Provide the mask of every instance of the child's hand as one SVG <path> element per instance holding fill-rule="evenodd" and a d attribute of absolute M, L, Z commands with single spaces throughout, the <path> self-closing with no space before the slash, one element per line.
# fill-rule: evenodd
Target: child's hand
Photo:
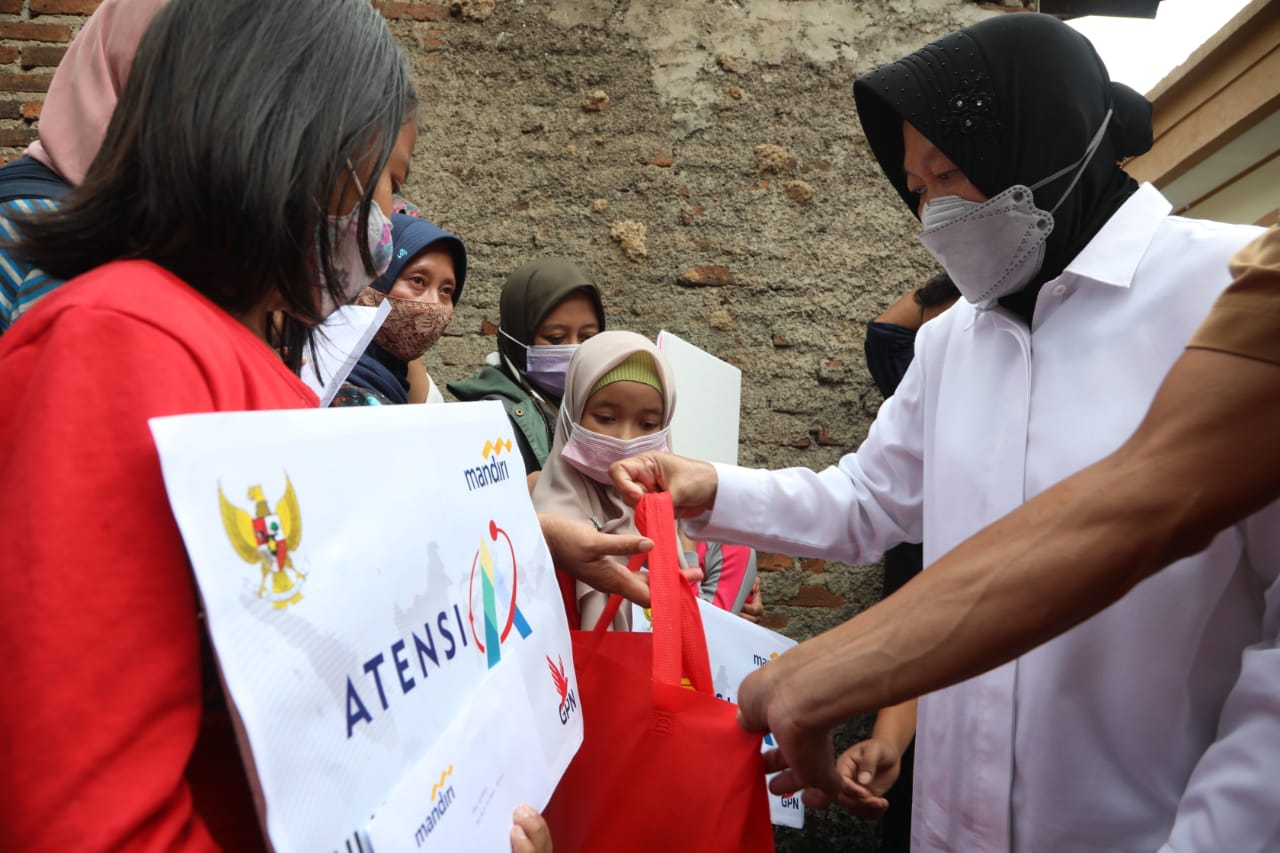
<path fill-rule="evenodd" d="M 838 773 L 853 783 L 844 789 L 855 793 L 841 793 L 839 801 L 849 812 L 861 818 L 872 819 L 880 817 L 888 807 L 888 801 L 882 797 L 897 778 L 900 772 L 901 754 L 890 744 L 882 740 L 872 738 L 855 744 L 838 757 L 836 769 Z"/>
<path fill-rule="evenodd" d="M 746 598 L 739 615 L 751 622 L 757 623 L 763 615 L 764 611 L 764 607 L 762 599 L 760 595 L 760 581 L 758 577 L 754 582 L 750 592 Z"/>
<path fill-rule="evenodd" d="M 548 826 L 542 816 L 527 806 L 522 805 L 516 809 L 513 818 L 514 825 L 510 832 L 511 845 L 513 853 L 552 853 L 552 842 Z"/>

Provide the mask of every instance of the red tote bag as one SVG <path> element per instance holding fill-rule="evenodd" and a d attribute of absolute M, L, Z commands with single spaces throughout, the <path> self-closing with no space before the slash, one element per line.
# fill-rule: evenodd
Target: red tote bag
<path fill-rule="evenodd" d="M 573 647 L 584 722 L 584 741 L 544 812 L 557 853 L 587 851 L 676 853 L 682 851 L 751 853 L 774 850 L 761 751 L 762 735 L 743 732 L 736 720 L 736 706 L 715 697 L 703 631 L 694 591 L 679 572 L 673 510 L 669 493 L 646 494 L 635 511 L 637 528 L 656 543 L 648 556 L 654 633 L 605 632 L 622 599 L 615 596 L 594 631 L 573 631 Z"/>

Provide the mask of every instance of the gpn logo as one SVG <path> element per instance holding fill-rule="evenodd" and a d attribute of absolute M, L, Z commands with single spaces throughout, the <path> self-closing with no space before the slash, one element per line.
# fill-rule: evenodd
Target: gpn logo
<path fill-rule="evenodd" d="M 562 658 L 558 657 L 555 663 L 548 655 L 546 658 L 554 684 L 560 697 L 559 711 L 561 723 L 566 725 L 577 705 L 576 694 L 571 690 Z"/>
<path fill-rule="evenodd" d="M 523 639 L 531 634 L 531 627 L 517 604 L 518 574 L 514 550 L 509 535 L 490 520 L 487 539 L 483 536 L 473 561 L 469 583 L 469 621 L 477 648 L 487 656 L 487 666 L 491 668 L 501 660 L 501 645 L 506 641 L 514 627 Z M 476 625 L 477 610 L 481 613 L 484 635 L 482 639 Z M 506 547 L 491 549 L 488 542 L 498 543 L 500 536 Z"/>
<path fill-rule="evenodd" d="M 511 453 L 513 445 L 511 439 L 498 439 L 494 441 L 485 440 L 482 450 L 482 458 L 486 462 L 464 471 L 464 476 L 469 490 L 475 490 L 510 478 L 507 462 L 499 458 L 503 452 Z"/>

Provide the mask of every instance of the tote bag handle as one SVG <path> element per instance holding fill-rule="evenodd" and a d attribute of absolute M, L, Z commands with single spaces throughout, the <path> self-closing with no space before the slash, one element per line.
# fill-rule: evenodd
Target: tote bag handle
<path fill-rule="evenodd" d="M 680 572 L 674 511 L 671 496 L 666 492 L 646 493 L 635 508 L 635 521 L 638 532 L 654 541 L 654 547 L 650 552 L 632 557 L 628 567 L 635 572 L 648 561 L 653 625 L 653 678 L 655 682 L 679 687 L 687 677 L 689 686 L 700 692 L 714 694 L 704 630 L 694 591 Z M 613 595 L 593 630 L 598 634 L 604 634 L 623 601 L 621 596 Z"/>

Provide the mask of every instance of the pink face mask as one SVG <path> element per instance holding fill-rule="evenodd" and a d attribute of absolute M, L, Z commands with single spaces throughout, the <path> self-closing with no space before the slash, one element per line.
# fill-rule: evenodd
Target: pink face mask
<path fill-rule="evenodd" d="M 562 449 L 561 458 L 582 474 L 606 486 L 613 485 L 608 469 L 613 463 L 646 452 L 668 450 L 669 427 L 653 433 L 625 440 L 594 432 L 574 423 L 570 423 L 570 435 Z"/>

